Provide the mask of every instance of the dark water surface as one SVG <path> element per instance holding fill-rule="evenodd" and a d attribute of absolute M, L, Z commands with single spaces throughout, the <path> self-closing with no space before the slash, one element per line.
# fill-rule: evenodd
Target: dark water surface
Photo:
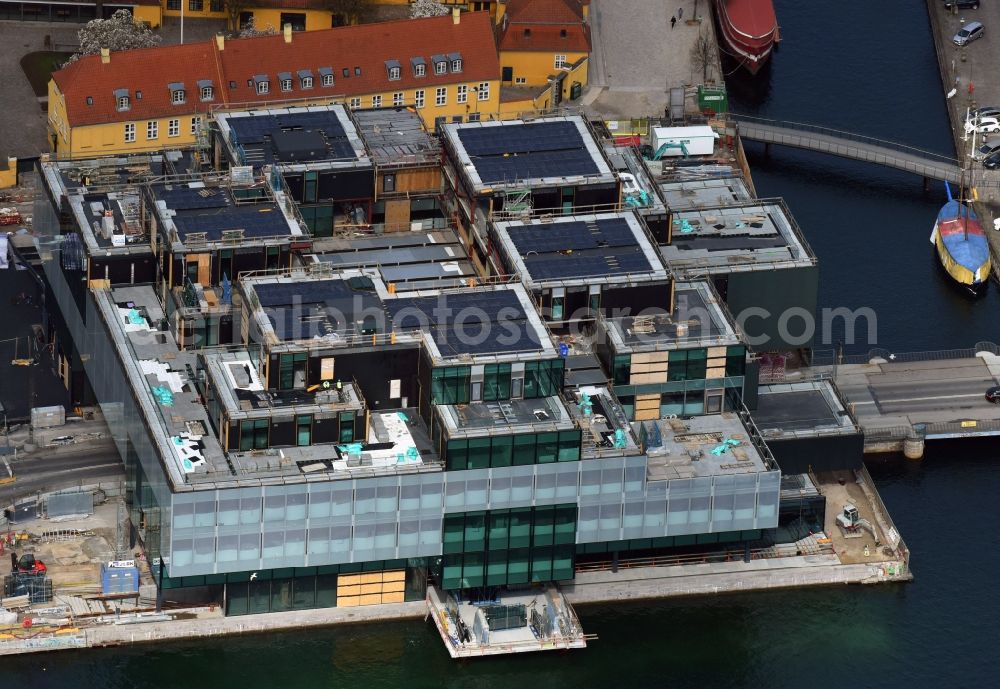
<path fill-rule="evenodd" d="M 0 675 L 14 685 L 61 689 L 237 687 L 241 689 L 536 688 L 803 688 L 807 689 L 1000 687 L 996 663 L 1000 609 L 995 588 L 1000 557 L 992 539 L 999 527 L 995 497 L 1000 487 L 1000 455 L 992 442 L 932 446 L 922 462 L 891 461 L 871 467 L 883 496 L 914 556 L 915 582 L 906 586 L 850 587 L 579 608 L 585 629 L 600 636 L 586 651 L 461 662 L 450 662 L 430 623 L 412 622 L 204 641 L 148 647 L 54 654 L 0 660 Z M 785 196 L 821 262 L 821 306 L 872 307 L 878 316 L 878 344 L 899 351 L 970 346 L 980 340 L 1000 341 L 1000 297 L 994 288 L 986 299 L 972 303 L 960 296 L 936 271 L 927 237 L 944 193 L 937 186 L 925 196 L 920 179 L 878 168 L 777 149 L 766 160 L 759 149 L 751 149 L 751 162 L 759 194 Z M 735 109 L 778 119 L 808 121 L 950 153 L 952 144 L 923 0 L 775 1 L 785 39 L 771 69 L 755 85 L 735 74 L 730 83 Z"/>

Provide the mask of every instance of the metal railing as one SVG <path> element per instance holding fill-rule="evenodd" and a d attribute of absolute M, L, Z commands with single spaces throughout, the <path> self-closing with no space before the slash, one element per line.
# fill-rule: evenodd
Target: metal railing
<path fill-rule="evenodd" d="M 730 120 L 734 120 L 738 124 L 743 122 L 792 131 L 806 132 L 857 143 L 861 143 L 876 148 L 887 149 L 927 159 L 934 164 L 940 164 L 951 165 L 958 169 L 959 161 L 953 157 L 936 153 L 901 143 L 889 141 L 836 129 L 812 124 L 788 121 L 783 121 L 730 112 L 728 116 Z"/>
<path fill-rule="evenodd" d="M 873 359 L 883 359 L 887 362 L 896 363 L 958 359 L 975 357 L 982 352 L 1000 356 L 1000 346 L 990 341 L 980 341 L 970 348 L 963 348 L 917 352 L 905 352 L 895 353 L 883 348 L 873 348 L 865 354 L 838 355 L 835 350 L 813 351 L 811 366 L 853 365 L 867 364 Z"/>

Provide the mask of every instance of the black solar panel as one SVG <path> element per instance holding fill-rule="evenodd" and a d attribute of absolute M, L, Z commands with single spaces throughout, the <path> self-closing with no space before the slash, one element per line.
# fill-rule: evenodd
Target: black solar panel
<path fill-rule="evenodd" d="M 235 206 L 208 212 L 178 212 L 174 219 L 174 223 L 182 240 L 191 232 L 204 232 L 209 240 L 221 240 L 223 231 L 232 230 L 243 230 L 244 237 L 265 237 L 290 235 L 290 227 L 277 205 L 267 205 Z"/>
<path fill-rule="evenodd" d="M 311 160 L 356 159 L 356 154 L 335 111 L 325 111 L 290 113 L 230 118 L 229 123 L 235 141 L 248 153 L 247 160 L 258 166 L 273 162 L 292 162 L 306 159 Z M 307 154 L 295 147 L 290 148 L 276 143 L 284 134 L 303 135 L 308 133 L 314 135 Z M 320 137 L 323 141 L 322 147 L 318 145 L 314 137 Z"/>
<path fill-rule="evenodd" d="M 512 226 L 508 228 L 508 234 L 518 251 L 523 255 L 530 251 L 543 252 L 555 252 L 567 250 L 580 250 L 604 246 L 637 246 L 638 244 L 632 229 L 625 218 L 610 218 L 588 224 L 582 221 L 563 222 L 541 225 Z"/>
<path fill-rule="evenodd" d="M 560 121 L 502 126 L 458 129 L 457 134 L 484 184 L 514 180 L 596 174 L 599 170 L 575 123 L 570 121 Z"/>
<path fill-rule="evenodd" d="M 376 332 L 388 331 L 388 323 L 382 303 L 375 293 L 368 289 L 353 289 L 347 280 L 327 280 L 308 284 L 292 283 L 269 283 L 256 285 L 255 289 L 261 306 L 266 312 L 278 337 L 282 339 L 307 339 L 337 333 L 357 334 L 361 329 L 357 321 L 373 327 Z"/>
<path fill-rule="evenodd" d="M 514 290 L 499 290 L 490 292 L 475 292 L 447 294 L 437 297 L 402 298 L 393 300 L 386 305 L 396 329 L 403 330 L 421 327 L 430 333 L 443 356 L 448 357 L 463 354 L 491 354 L 541 350 L 541 344 Z"/>
<path fill-rule="evenodd" d="M 192 188 L 185 184 L 179 185 L 168 185 L 162 184 L 153 186 L 153 194 L 159 200 L 165 201 L 168 208 L 177 211 L 201 209 L 224 208 L 230 204 L 225 191 L 217 188 L 208 188 L 200 187 Z"/>

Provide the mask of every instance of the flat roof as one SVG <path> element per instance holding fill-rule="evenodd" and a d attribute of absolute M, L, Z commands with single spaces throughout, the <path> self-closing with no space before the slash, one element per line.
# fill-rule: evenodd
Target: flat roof
<path fill-rule="evenodd" d="M 576 427 L 562 400 L 557 396 L 537 399 L 513 399 L 500 402 L 477 402 L 459 405 L 435 405 L 448 433 L 449 438 L 476 436 L 509 435 L 523 433 L 565 430 L 571 430 Z"/>
<path fill-rule="evenodd" d="M 735 175 L 725 177 L 669 182 L 663 182 L 658 185 L 666 201 L 667 206 L 673 211 L 677 211 L 742 204 L 753 200 L 753 196 L 741 177 Z"/>
<path fill-rule="evenodd" d="M 765 439 L 779 439 L 786 437 L 851 434 L 859 432 L 855 422 L 836 390 L 833 383 L 828 380 L 762 384 L 758 390 L 758 405 L 752 413 L 754 421 Z"/>
<path fill-rule="evenodd" d="M 705 281 L 675 283 L 675 304 L 672 312 L 647 310 L 637 315 L 613 318 L 599 317 L 609 340 L 616 353 L 657 350 L 682 349 L 709 346 L 724 346 L 741 344 L 741 339 L 735 325 L 715 294 Z"/>
<path fill-rule="evenodd" d="M 286 169 L 301 167 L 315 168 L 317 163 L 324 163 L 323 167 L 362 167 L 370 162 L 366 151 L 355 126 L 343 105 L 334 105 L 255 110 L 243 112 L 220 113 L 216 117 L 218 128 L 234 159 L 240 164 L 258 168 L 276 163 Z"/>
<path fill-rule="evenodd" d="M 149 187 L 161 223 L 171 242 L 182 245 L 221 241 L 234 246 L 247 242 L 289 241 L 296 237 L 309 237 L 292 213 L 282 192 L 272 190 L 264 180 L 244 184 L 236 182 L 228 175 L 205 176 L 153 182 Z"/>
<path fill-rule="evenodd" d="M 385 282 L 394 284 L 397 291 L 420 290 L 448 284 L 459 284 L 462 280 L 478 276 L 459 237 L 453 229 L 445 228 L 426 232 L 399 232 L 364 238 L 345 240 L 321 240 L 324 253 L 313 255 L 312 261 L 329 265 L 335 270 L 350 268 L 377 268 Z"/>
<path fill-rule="evenodd" d="M 484 358 L 512 359 L 553 357 L 557 355 L 549 335 L 528 295 L 521 284 L 508 284 L 460 290 L 430 290 L 402 295 L 385 302 L 395 328 L 403 330 L 419 328 L 426 333 L 424 343 L 433 359 L 469 361 Z"/>
<path fill-rule="evenodd" d="M 501 248 L 509 264 L 520 274 L 522 282 L 530 289 L 565 284 L 569 282 L 592 284 L 626 283 L 666 279 L 669 275 L 653 245 L 648 239 L 640 223 L 633 213 L 607 213 L 595 215 L 565 216 L 550 220 L 535 219 L 515 222 L 499 222 L 494 225 Z"/>
<path fill-rule="evenodd" d="M 816 262 L 815 256 L 795 223 L 794 218 L 782 199 L 767 199 L 751 203 L 677 211 L 673 213 L 672 239 L 670 244 L 659 248 L 668 265 L 681 276 L 704 276 L 706 271 L 723 273 L 752 270 L 767 266 L 775 268 L 813 266 Z"/>
<path fill-rule="evenodd" d="M 374 161 L 381 166 L 439 164 L 441 148 L 440 141 L 426 131 L 422 119 L 415 109 L 404 107 L 375 109 L 355 110 L 351 113 L 358 125 L 361 137 Z"/>
<path fill-rule="evenodd" d="M 311 414 L 352 410 L 362 413 L 366 403 L 351 381 L 341 382 L 340 390 L 331 384 L 311 391 L 305 388 L 284 390 L 266 390 L 257 367 L 259 362 L 255 361 L 245 349 L 241 351 L 209 352 L 204 354 L 203 359 L 208 378 L 215 392 L 215 397 L 229 414 L 230 419 L 239 418 L 268 418 L 275 414 Z"/>
<path fill-rule="evenodd" d="M 152 251 L 149 234 L 145 231 L 140 212 L 141 191 L 137 188 L 124 188 L 118 191 L 78 193 L 68 196 L 67 200 L 89 255 L 103 255 L 148 253 Z"/>
<path fill-rule="evenodd" d="M 647 480 L 653 481 L 728 475 L 751 474 L 778 470 L 767 446 L 753 440 L 750 430 L 737 412 L 725 412 L 721 414 L 699 416 L 683 419 L 667 419 L 645 422 L 647 441 Z"/>
<path fill-rule="evenodd" d="M 615 183 L 616 179 L 601 152 L 601 148 L 580 116 L 542 118 L 530 121 L 518 120 L 494 121 L 443 125 L 444 135 L 458 158 L 455 162 L 461 173 L 465 175 L 476 192 L 488 192 L 491 188 L 506 186 L 537 187 L 602 183 Z"/>

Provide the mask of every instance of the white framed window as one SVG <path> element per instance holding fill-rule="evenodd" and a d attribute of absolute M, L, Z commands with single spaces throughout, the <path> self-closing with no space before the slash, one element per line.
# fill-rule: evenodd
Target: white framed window
<path fill-rule="evenodd" d="M 442 106 L 446 105 L 447 101 L 447 87 L 437 87 L 435 94 L 435 106 Z"/>
<path fill-rule="evenodd" d="M 435 75 L 442 75 L 447 73 L 447 62 L 443 60 L 434 63 L 435 71 Z"/>
<path fill-rule="evenodd" d="M 171 92 L 171 99 L 173 104 L 181 104 L 185 103 L 185 90 L 178 89 Z"/>
<path fill-rule="evenodd" d="M 195 116 L 191 118 L 191 124 L 190 131 L 192 136 L 198 136 L 200 132 L 202 119 L 200 116 Z"/>
<path fill-rule="evenodd" d="M 179 136 L 180 127 L 179 126 L 179 119 L 170 119 L 168 122 L 168 137 L 175 137 Z"/>
<path fill-rule="evenodd" d="M 372 108 L 380 108 L 382 105 L 382 95 L 373 95 L 372 98 Z"/>
<path fill-rule="evenodd" d="M 136 127 L 134 123 L 126 123 L 124 126 L 124 139 L 126 143 L 135 142 L 136 138 Z"/>
<path fill-rule="evenodd" d="M 361 108 L 361 99 L 356 97 L 350 99 L 349 103 L 349 107 L 353 109 Z"/>
<path fill-rule="evenodd" d="M 394 92 L 392 98 L 393 106 L 402 106 L 404 103 L 404 92 Z"/>
<path fill-rule="evenodd" d="M 554 68 L 559 69 L 565 67 L 566 63 L 566 54 L 556 54 L 554 57 Z"/>
<path fill-rule="evenodd" d="M 389 70 L 389 80 L 399 80 L 401 77 L 401 69 L 398 67 L 391 67 Z"/>
<path fill-rule="evenodd" d="M 424 107 L 425 103 L 425 94 L 424 90 L 416 90 L 414 93 L 414 103 L 415 107 L 420 108 Z"/>
<path fill-rule="evenodd" d="M 481 82 L 478 87 L 478 101 L 485 101 L 489 100 L 490 96 L 490 86 L 489 82 Z"/>
<path fill-rule="evenodd" d="M 280 82 L 280 89 L 283 91 L 292 91 L 292 79 L 282 79 Z"/>
<path fill-rule="evenodd" d="M 462 59 L 455 59 L 451 61 L 451 70 L 453 73 L 462 72 Z"/>
<path fill-rule="evenodd" d="M 121 96 L 117 98 L 117 109 L 120 111 L 124 111 L 129 109 L 129 100 L 128 96 Z"/>
<path fill-rule="evenodd" d="M 334 82 L 333 74 L 323 74 L 322 77 L 322 86 L 327 87 L 333 86 Z"/>
<path fill-rule="evenodd" d="M 256 85 L 256 90 L 258 95 L 263 95 L 269 93 L 269 81 L 259 81 Z"/>
<path fill-rule="evenodd" d="M 419 63 L 414 65 L 414 75 L 417 77 L 421 77 L 425 76 L 426 72 L 426 68 L 425 64 Z"/>
<path fill-rule="evenodd" d="M 479 122 L 481 117 L 481 114 L 477 112 L 473 112 L 468 115 L 468 121 L 471 122 Z"/>
<path fill-rule="evenodd" d="M 158 121 L 147 121 L 147 140 L 154 140 L 158 138 Z"/>
<path fill-rule="evenodd" d="M 305 76 L 301 78 L 301 89 L 309 89 L 313 88 L 313 76 Z"/>
<path fill-rule="evenodd" d="M 515 80 L 515 84 L 517 85 L 521 85 L 526 84 L 526 77 L 516 77 Z"/>
<path fill-rule="evenodd" d="M 456 87 L 456 100 L 459 104 L 467 102 L 468 98 L 468 86 L 463 84 Z"/>
<path fill-rule="evenodd" d="M 214 90 L 212 86 L 206 86 L 201 88 L 201 101 L 209 101 L 213 100 L 214 96 Z"/>

